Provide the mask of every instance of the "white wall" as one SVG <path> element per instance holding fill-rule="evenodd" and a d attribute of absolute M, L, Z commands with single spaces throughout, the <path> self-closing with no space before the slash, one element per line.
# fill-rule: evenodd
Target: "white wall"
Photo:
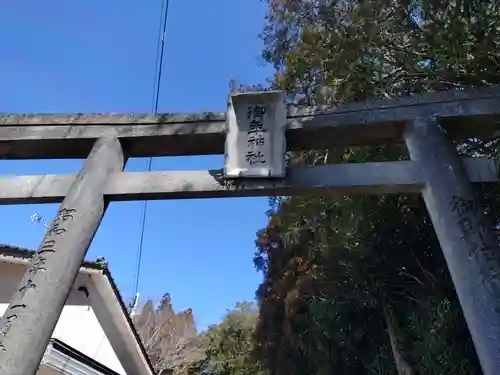
<path fill-rule="evenodd" d="M 92 309 L 89 305 L 89 298 L 81 291 L 76 290 L 81 286 L 86 286 L 90 280 L 88 275 L 79 275 L 76 281 L 72 292 L 63 311 L 52 336 L 62 341 L 70 346 L 122 375 L 126 374 L 118 359 Z M 24 273 L 25 265 L 6 263 L 0 261 L 0 317 L 4 313 L 8 306 L 10 300 Z M 89 291 L 92 288 L 87 287 Z"/>

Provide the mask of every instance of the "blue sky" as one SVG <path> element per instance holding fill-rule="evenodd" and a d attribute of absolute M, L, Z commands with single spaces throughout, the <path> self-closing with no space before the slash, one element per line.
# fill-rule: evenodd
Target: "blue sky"
<path fill-rule="evenodd" d="M 2 21 L 0 25 L 0 112 L 151 112 L 156 47 L 161 1 L 100 0 L 44 1 L 5 2 L 2 6 Z M 255 234 L 266 222 L 267 198 L 248 198 L 149 202 L 139 289 L 143 298 L 158 298 L 165 292 L 170 292 L 176 309 L 193 308 L 199 329 L 215 323 L 238 301 L 252 299 L 260 279 L 252 264 Z M 171 0 L 159 111 L 166 112 L 225 111 L 229 79 L 234 78 L 243 83 L 262 83 L 271 73 L 270 68 L 262 66 L 259 56 L 262 47 L 258 35 L 264 23 L 265 4 L 257 0 Z M 87 255 L 90 260 L 103 255 L 110 264 L 111 271 L 125 299 L 132 296 L 139 231 L 141 202 L 112 203 Z M 36 249 L 44 234 L 44 226 L 30 224 L 30 216 L 36 212 L 51 220 L 58 205 L 0 206 L 1 242 Z M 0 176 L 51 173 L 76 173 L 82 164 L 81 160 L 0 161 Z M 222 156 L 204 157 L 154 158 L 153 170 L 190 170 L 222 167 Z M 147 159 L 132 159 L 127 166 L 128 171 L 146 170 Z"/>

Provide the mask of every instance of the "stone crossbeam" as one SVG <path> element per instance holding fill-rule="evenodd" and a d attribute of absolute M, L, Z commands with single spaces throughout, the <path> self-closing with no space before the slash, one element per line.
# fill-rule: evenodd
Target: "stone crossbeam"
<path fill-rule="evenodd" d="M 286 179 L 282 181 L 255 180 L 251 181 L 242 181 L 240 185 L 232 185 L 225 183 L 221 176 L 221 171 L 124 172 L 116 173 L 111 179 L 104 191 L 108 200 L 114 201 L 211 198 L 261 196 L 285 196 L 308 193 L 343 195 L 348 194 L 373 193 L 418 193 L 425 184 L 419 163 L 412 161 L 399 161 L 395 162 L 361 163 L 290 168 Z M 57 203 L 63 200 L 76 176 L 72 175 L 36 175 L 30 176 L 0 177 L 0 205 L 18 204 Z M 465 158 L 464 162 L 471 182 L 497 182 L 497 170 L 493 161 L 485 158 Z"/>
<path fill-rule="evenodd" d="M 225 128 L 225 113 L 200 113 L 196 114 L 161 114 L 157 115 L 121 114 L 0 114 L 0 159 L 86 158 L 96 139 L 102 136 L 114 136 L 119 137 L 127 157 L 167 156 L 224 154 Z M 405 123 L 419 117 L 437 116 L 450 135 L 455 138 L 475 136 L 495 136 L 500 118 L 500 87 L 492 87 L 474 90 L 452 91 L 391 99 L 348 104 L 340 104 L 336 107 L 291 107 L 288 111 L 286 138 L 288 150 L 323 149 L 333 147 L 372 144 L 401 140 Z"/>

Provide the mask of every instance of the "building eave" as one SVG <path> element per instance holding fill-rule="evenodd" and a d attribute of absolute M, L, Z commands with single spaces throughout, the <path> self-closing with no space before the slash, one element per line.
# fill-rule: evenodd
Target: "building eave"
<path fill-rule="evenodd" d="M 51 339 L 42 359 L 41 365 L 59 372 L 62 374 L 75 375 L 119 375 L 119 374 L 82 353 L 61 341 L 56 339 Z"/>
<path fill-rule="evenodd" d="M 155 371 L 130 316 L 125 304 L 109 270 L 106 266 L 100 263 L 84 261 L 80 270 L 80 274 L 89 275 L 92 287 L 90 293 L 90 297 L 95 314 L 103 327 L 105 322 L 107 327 L 115 333 L 114 337 L 120 337 L 121 342 L 127 347 L 121 352 L 115 350 L 117 356 L 124 368 L 132 369 L 134 375 L 154 375 Z M 27 264 L 36 251 L 9 245 L 0 244 L 0 260 L 6 262 Z M 112 346 L 117 347 L 117 342 L 110 336 L 108 338 Z"/>
<path fill-rule="evenodd" d="M 90 276 L 92 280 L 92 290 L 89 290 L 93 308 L 98 320 L 103 322 L 106 326 L 108 330 L 114 332 L 108 338 L 113 347 L 119 347 L 112 342 L 115 337 L 120 337 L 127 348 L 122 352 L 115 350 L 115 352 L 126 371 L 133 368 L 133 372 L 129 371 L 135 375 L 153 375 L 155 374 L 146 351 L 135 328 L 124 303 L 120 296 L 118 289 L 112 278 L 108 268 L 104 268 L 99 270 L 89 269 L 86 271 Z"/>

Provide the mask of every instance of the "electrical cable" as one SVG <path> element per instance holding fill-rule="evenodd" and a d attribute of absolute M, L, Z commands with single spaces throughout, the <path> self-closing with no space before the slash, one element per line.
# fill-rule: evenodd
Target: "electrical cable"
<path fill-rule="evenodd" d="M 153 86 L 152 112 L 156 115 L 158 111 L 163 64 L 165 40 L 166 38 L 166 31 L 170 0 L 162 0 L 161 16 L 159 26 L 159 37 L 157 45 L 155 68 L 155 78 Z M 140 228 L 140 237 L 137 252 L 137 258 L 134 285 L 134 304 L 138 292 L 141 264 L 143 249 L 144 236 L 147 212 L 148 202 L 149 201 L 145 200 L 141 209 Z M 148 157 L 147 171 L 151 173 L 152 167 L 152 157 Z"/>

